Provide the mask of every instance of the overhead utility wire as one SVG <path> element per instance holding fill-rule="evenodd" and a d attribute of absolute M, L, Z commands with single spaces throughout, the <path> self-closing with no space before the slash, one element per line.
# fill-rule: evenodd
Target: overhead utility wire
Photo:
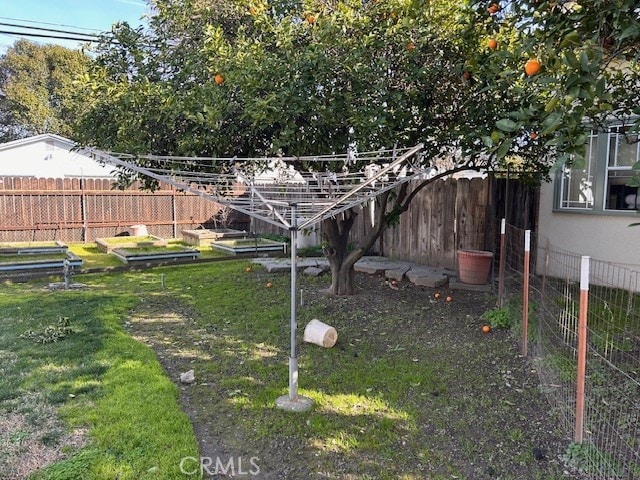
<path fill-rule="evenodd" d="M 98 42 L 100 41 L 97 37 L 92 39 L 90 38 L 75 37 L 69 36 L 59 36 L 33 33 L 12 31 L 0 30 L 0 34 L 13 35 L 23 37 L 46 38 L 55 39 L 66 40 L 90 42 Z M 110 40 L 109 43 L 119 43 L 114 40 Z"/>
<path fill-rule="evenodd" d="M 92 38 L 72 37 L 65 36 L 47 35 L 40 33 L 14 32 L 6 30 L 0 30 L 0 34 L 9 35 L 15 35 L 19 37 L 49 38 L 54 38 L 57 40 L 74 40 L 80 42 L 91 42 L 96 43 L 101 40 L 97 38 L 90 39 Z M 109 43 L 119 43 L 115 40 L 108 40 Z"/>
<path fill-rule="evenodd" d="M 0 16 L 0 20 L 12 21 L 17 22 L 21 22 L 29 24 L 37 24 L 50 26 L 57 27 L 66 27 L 73 28 L 77 30 L 86 30 L 92 32 L 98 31 L 94 28 L 83 27 L 72 25 L 56 23 L 45 22 L 33 20 L 25 19 L 10 17 L 6 17 Z"/>
<path fill-rule="evenodd" d="M 97 34 L 84 33 L 75 31 L 38 27 L 16 24 L 12 23 L 0 22 L 0 26 L 23 29 L 28 31 L 0 30 L 0 34 L 4 34 L 24 37 L 45 38 L 61 40 L 66 40 L 96 43 L 102 41 L 101 37 Z M 54 35 L 43 33 L 32 32 L 31 30 L 58 33 L 60 33 L 64 35 Z M 118 41 L 111 39 L 106 42 L 114 44 L 120 43 Z"/>
<path fill-rule="evenodd" d="M 29 30 L 36 30 L 41 31 L 58 33 L 75 35 L 79 35 L 85 37 L 91 37 L 96 39 L 100 36 L 98 34 L 90 33 L 85 33 L 74 31 L 54 29 L 49 28 L 39 27 L 10 23 L 0 22 L 0 26 L 10 27 L 14 27 Z"/>

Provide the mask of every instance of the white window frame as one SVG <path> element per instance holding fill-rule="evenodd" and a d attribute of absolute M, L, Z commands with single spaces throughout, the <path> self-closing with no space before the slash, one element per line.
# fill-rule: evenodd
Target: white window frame
<path fill-rule="evenodd" d="M 559 194 L 559 208 L 562 210 L 593 210 L 594 206 L 594 169 L 596 161 L 598 146 L 598 133 L 592 131 L 588 138 L 588 142 L 586 145 L 586 153 L 584 161 L 584 165 L 579 168 L 574 168 L 564 165 L 559 176 L 560 183 Z M 580 192 L 578 195 L 584 197 L 584 200 L 575 200 L 570 198 L 571 195 L 576 193 L 575 189 L 571 189 L 573 172 L 578 173 L 584 178 L 584 182 L 581 182 Z"/>
<path fill-rule="evenodd" d="M 625 137 L 624 129 L 631 125 L 627 123 L 613 124 L 605 130 L 595 130 L 591 132 L 585 146 L 585 164 L 579 168 L 572 168 L 565 166 L 556 175 L 555 182 L 553 211 L 618 216 L 635 216 L 640 208 L 640 195 L 630 187 L 622 187 L 632 178 L 634 171 L 629 158 L 625 157 L 624 165 L 619 165 L 617 150 L 624 144 L 628 152 L 624 155 L 629 155 L 628 147 L 619 136 Z M 636 206 L 628 207 L 625 201 L 628 195 L 635 195 Z M 640 142 L 630 144 L 635 146 L 635 162 L 640 161 Z M 611 192 L 611 179 L 617 177 L 623 177 L 625 182 L 619 181 L 614 184 L 615 188 Z M 572 180 L 572 175 L 579 177 Z M 615 159 L 611 164 L 609 159 Z"/>
<path fill-rule="evenodd" d="M 636 210 L 640 204 L 640 198 L 636 196 L 634 203 L 630 204 L 625 201 L 627 194 L 622 198 L 616 198 L 617 203 L 615 208 L 611 208 L 611 202 L 613 195 L 610 194 L 610 182 L 611 178 L 621 177 L 629 180 L 633 175 L 633 171 L 632 167 L 634 163 L 640 161 L 640 142 L 631 143 L 631 149 L 635 148 L 635 158 L 631 165 L 619 165 L 619 151 L 621 143 L 626 141 L 626 135 L 624 132 L 625 125 L 619 125 L 611 128 L 607 133 L 607 148 L 605 162 L 606 162 L 604 179 L 603 200 L 603 210 L 609 212 L 613 211 Z M 611 162 L 612 158 L 614 161 L 612 166 Z M 633 193 L 629 193 L 628 195 L 634 195 Z M 633 136 L 638 137 L 635 133 Z"/>

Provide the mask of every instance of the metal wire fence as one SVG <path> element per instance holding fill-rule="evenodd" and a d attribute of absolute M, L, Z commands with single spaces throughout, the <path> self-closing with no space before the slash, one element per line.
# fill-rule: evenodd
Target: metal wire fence
<path fill-rule="evenodd" d="M 504 274 L 499 278 L 501 289 L 500 305 L 521 316 L 523 301 L 528 294 L 529 322 L 527 335 L 529 356 L 539 376 L 541 387 L 547 395 L 561 426 L 574 441 L 568 447 L 564 459 L 569 466 L 593 479 L 640 479 L 640 273 L 614 264 L 592 259 L 584 259 L 578 254 L 557 248 L 547 240 L 532 236 L 531 263 L 528 286 L 525 291 L 524 264 L 524 231 L 507 225 L 501 259 L 504 264 Z M 587 291 L 580 279 L 585 260 L 588 267 Z M 583 337 L 585 342 L 584 354 L 580 353 L 580 342 Z M 581 316 L 587 327 L 581 331 Z M 581 371 L 581 356 L 584 363 Z"/>

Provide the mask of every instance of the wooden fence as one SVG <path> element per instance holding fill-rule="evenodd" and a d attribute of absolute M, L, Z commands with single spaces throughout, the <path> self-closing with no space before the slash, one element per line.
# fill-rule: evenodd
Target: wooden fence
<path fill-rule="evenodd" d="M 110 237 L 125 231 L 132 225 L 143 224 L 148 227 L 149 233 L 166 238 L 178 238 L 184 229 L 219 226 L 224 212 L 220 206 L 196 195 L 179 191 L 168 185 L 162 185 L 156 192 L 142 191 L 135 185 L 125 190 L 113 189 L 112 180 L 105 179 L 0 177 L 0 241 L 19 241 L 60 240 L 68 242 L 92 241 L 100 237 Z M 235 216 L 226 222 L 235 228 L 249 228 L 246 219 Z"/>
<path fill-rule="evenodd" d="M 456 268 L 456 260 L 457 250 L 461 248 L 483 250 L 492 245 L 487 242 L 487 231 L 493 229 L 489 224 L 490 183 L 486 178 L 438 180 L 422 189 L 413 200 L 408 211 L 401 216 L 398 224 L 386 230 L 378 243 L 378 252 L 383 255 L 430 265 Z M 371 227 L 366 215 L 362 215 L 358 226 L 356 239 L 364 236 Z M 415 189 L 417 182 L 409 187 Z"/>
<path fill-rule="evenodd" d="M 380 238 L 374 249 L 375 253 L 398 259 L 407 260 L 429 265 L 456 268 L 457 249 L 492 249 L 495 236 L 491 205 L 491 182 L 490 178 L 456 179 L 451 178 L 446 180 L 439 180 L 423 188 L 413 200 L 407 212 L 401 215 L 398 224 L 388 229 Z M 364 207 L 360 211 L 352 232 L 351 242 L 357 242 L 364 237 L 371 228 L 369 207 Z M 253 229 L 258 232 L 287 234 L 264 222 L 256 221 Z M 410 185 L 410 189 L 414 188 L 420 183 L 416 181 Z"/>
<path fill-rule="evenodd" d="M 182 192 L 162 183 L 156 192 L 141 191 L 135 186 L 123 191 L 113 189 L 111 181 L 104 179 L 41 179 L 0 176 L 0 241 L 62 240 L 68 242 L 92 241 L 100 237 L 110 237 L 127 230 L 131 225 L 144 224 L 152 234 L 165 238 L 179 238 L 184 229 L 227 227 L 263 233 L 289 234 L 268 223 L 259 221 L 250 222 L 244 215 L 235 214 L 223 220 L 224 210 L 220 206 L 194 194 Z M 501 218 L 509 203 L 509 221 L 517 226 L 534 230 L 537 207 L 537 190 L 525 187 L 517 182 L 500 180 L 490 177 L 439 180 L 427 186 L 416 195 L 408 211 L 401 216 L 398 224 L 388 229 L 380 238 L 373 250 L 379 254 L 429 265 L 456 268 L 457 249 L 496 250 L 498 231 L 497 218 Z M 350 240 L 357 243 L 371 228 L 369 208 L 361 208 Z"/>

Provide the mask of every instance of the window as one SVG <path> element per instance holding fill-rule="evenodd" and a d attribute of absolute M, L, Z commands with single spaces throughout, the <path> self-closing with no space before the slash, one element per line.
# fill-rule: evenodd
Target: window
<path fill-rule="evenodd" d="M 640 208 L 640 196 L 637 188 L 628 186 L 634 173 L 633 165 L 640 160 L 640 136 L 636 133 L 630 133 L 628 126 L 620 125 L 603 132 L 592 132 L 585 145 L 585 159 L 583 164 L 564 167 L 558 176 L 556 208 L 563 210 L 594 212 L 634 212 Z"/>
<path fill-rule="evenodd" d="M 563 167 L 562 176 L 562 180 L 560 188 L 560 208 L 575 209 L 592 209 L 594 204 L 593 191 L 593 175 L 592 168 L 597 151 L 598 136 L 593 133 L 588 138 L 586 146 L 587 151 L 585 156 L 584 165 L 568 167 Z"/>
<path fill-rule="evenodd" d="M 638 135 L 628 133 L 626 127 L 615 127 L 609 134 L 608 143 L 607 162 L 605 192 L 606 192 L 605 205 L 608 210 L 640 209 L 640 202 L 638 198 L 638 188 L 627 186 L 633 174 L 632 167 L 639 159 L 640 144 L 638 140 Z"/>

